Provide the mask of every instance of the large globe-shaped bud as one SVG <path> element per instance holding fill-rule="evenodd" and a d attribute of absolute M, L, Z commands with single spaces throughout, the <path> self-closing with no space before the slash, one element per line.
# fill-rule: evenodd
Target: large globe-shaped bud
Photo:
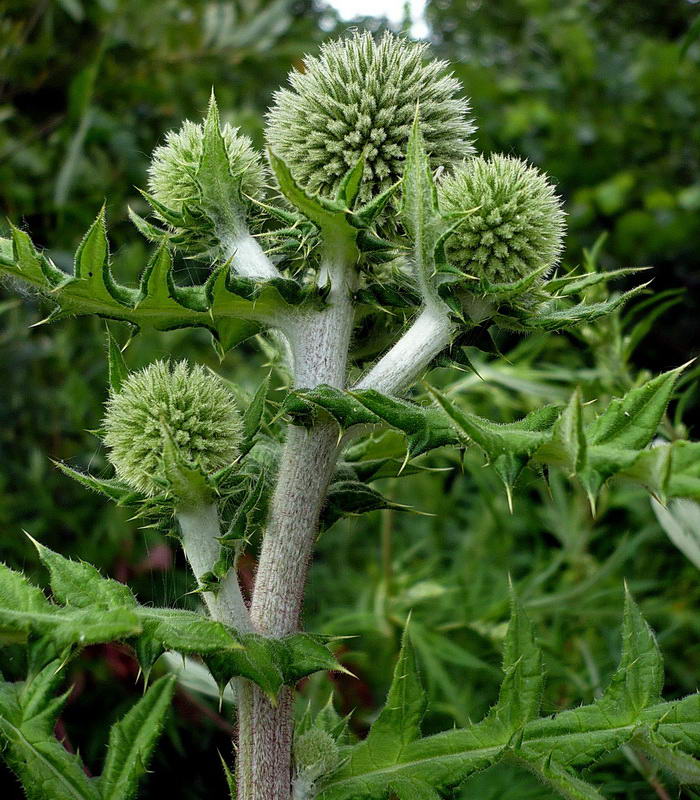
<path fill-rule="evenodd" d="M 108 456 L 119 478 L 134 489 L 147 495 L 154 495 L 163 491 L 169 480 L 165 455 L 170 445 L 174 445 L 182 462 L 194 465 L 206 476 L 231 463 L 238 456 L 242 424 L 233 396 L 221 379 L 200 365 L 191 366 L 184 361 L 173 364 L 158 360 L 143 370 L 132 373 L 117 392 L 112 394 L 107 403 L 103 427 Z"/>
<path fill-rule="evenodd" d="M 493 155 L 488 158 L 476 157 L 467 160 L 439 183 L 438 198 L 441 210 L 446 213 L 467 212 L 462 223 L 448 240 L 446 249 L 449 262 L 470 274 L 491 283 L 510 283 L 540 272 L 539 282 L 545 279 L 546 274 L 557 262 L 561 254 L 565 229 L 565 215 L 561 207 L 561 201 L 552 185 L 544 174 L 520 159 L 501 155 Z"/>
<path fill-rule="evenodd" d="M 412 122 L 418 105 L 423 136 L 433 167 L 456 164 L 474 151 L 470 140 L 474 130 L 467 100 L 459 96 L 461 84 L 445 72 L 445 62 L 424 59 L 427 45 L 411 42 L 388 33 L 377 41 L 367 31 L 324 44 L 318 57 L 305 57 L 303 71 L 293 71 L 289 77 L 290 88 L 278 90 L 268 116 L 267 140 L 271 149 L 287 164 L 295 178 L 311 193 L 333 197 L 343 177 L 365 151 L 366 161 L 360 200 L 365 202 L 400 179 Z"/>

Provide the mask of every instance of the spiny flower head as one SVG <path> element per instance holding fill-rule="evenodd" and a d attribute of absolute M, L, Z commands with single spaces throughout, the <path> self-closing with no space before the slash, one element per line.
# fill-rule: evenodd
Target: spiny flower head
<path fill-rule="evenodd" d="M 148 189 L 158 201 L 179 213 L 185 205 L 196 201 L 201 192 L 196 178 L 203 154 L 204 124 L 185 120 L 180 129 L 166 133 L 165 143 L 154 150 L 148 172 Z M 243 193 L 255 197 L 261 190 L 264 183 L 264 172 L 259 155 L 253 148 L 250 139 L 226 122 L 220 127 L 227 154 L 231 176 L 240 179 Z"/>
<path fill-rule="evenodd" d="M 313 780 L 331 771 L 337 766 L 339 753 L 338 745 L 332 735 L 323 729 L 313 727 L 294 740 L 294 757 L 297 774 L 304 776 L 308 779 Z"/>
<path fill-rule="evenodd" d="M 118 392 L 111 395 L 107 403 L 103 427 L 110 460 L 119 478 L 136 490 L 148 495 L 158 494 L 168 482 L 164 455 L 168 442 L 173 442 L 182 460 L 197 466 L 204 474 L 209 474 L 231 463 L 237 456 L 241 438 L 242 422 L 231 394 L 221 379 L 200 365 L 190 366 L 185 360 L 174 364 L 166 361 L 156 361 L 140 371 L 131 373 Z"/>
<path fill-rule="evenodd" d="M 268 116 L 267 140 L 271 148 L 289 167 L 293 175 L 309 192 L 333 197 L 343 177 L 365 152 L 366 160 L 363 186 L 359 192 L 363 203 L 400 179 L 412 121 L 419 104 L 422 131 L 433 167 L 452 165 L 472 153 L 471 137 L 474 131 L 467 100 L 457 97 L 461 84 L 445 72 L 446 63 L 434 60 L 424 63 L 426 44 L 412 43 L 387 33 L 377 42 L 368 31 L 324 44 L 318 57 L 305 57 L 303 72 L 291 72 L 289 78 L 291 88 L 278 90 Z"/>
<path fill-rule="evenodd" d="M 518 158 L 495 154 L 488 158 L 476 157 L 469 159 L 442 180 L 438 187 L 438 196 L 441 210 L 446 213 L 471 211 L 447 242 L 447 255 L 451 263 L 477 277 L 486 279 L 492 283 L 509 283 L 526 277 L 539 270 L 554 267 L 560 255 L 565 228 L 565 218 L 560 199 L 545 175 Z"/>

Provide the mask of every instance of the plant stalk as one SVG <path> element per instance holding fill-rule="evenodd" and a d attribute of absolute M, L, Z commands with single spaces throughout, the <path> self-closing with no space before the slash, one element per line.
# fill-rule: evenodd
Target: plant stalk
<path fill-rule="evenodd" d="M 251 610 L 251 621 L 256 630 L 268 636 L 281 637 L 298 630 L 307 575 L 317 533 L 320 513 L 335 465 L 339 442 L 339 428 L 335 422 L 322 420 L 308 430 L 297 426 L 289 426 L 260 556 Z M 239 763 L 253 768 L 239 779 L 239 800 L 289 800 L 291 791 L 291 754 L 293 731 L 293 689 L 286 688 L 281 691 L 277 706 L 272 706 L 266 696 L 254 685 L 246 684 L 239 714 Z M 327 308 L 302 317 L 288 334 L 294 361 L 295 386 L 311 388 L 325 383 L 344 389 L 353 313 L 344 260 L 340 258 L 326 262 L 322 271 L 331 284 Z"/>
<path fill-rule="evenodd" d="M 181 529 L 183 549 L 197 581 L 201 583 L 203 576 L 212 570 L 219 558 L 221 547 L 219 540 L 221 533 L 216 504 L 206 503 L 199 506 L 178 509 L 176 515 Z M 221 582 L 217 592 L 203 592 L 203 597 L 212 618 L 235 628 L 241 632 L 249 632 L 253 630 L 249 614 L 242 596 L 235 568 L 232 568 Z"/>

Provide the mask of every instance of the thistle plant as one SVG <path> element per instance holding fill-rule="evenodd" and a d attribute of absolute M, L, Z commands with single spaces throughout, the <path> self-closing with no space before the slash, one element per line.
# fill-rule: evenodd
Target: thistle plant
<path fill-rule="evenodd" d="M 290 378 L 283 404 L 271 413 L 267 377 L 242 411 L 220 377 L 174 358 L 130 373 L 127 357 L 108 336 L 109 397 L 100 431 L 115 477 L 102 479 L 59 464 L 64 473 L 149 521 L 174 528 L 193 572 L 204 613 L 141 606 L 130 589 L 35 543 L 50 575 L 51 600 L 17 572 L 0 570 L 0 624 L 27 645 L 27 681 L 1 686 L 0 715 L 3 754 L 32 799 L 128 800 L 156 742 L 174 682 L 162 677 L 112 730 L 103 774 L 91 779 L 50 732 L 62 701 L 54 696 L 66 660 L 85 644 L 117 640 L 130 644 L 147 677 L 165 650 L 199 657 L 220 687 L 235 685 L 238 733 L 230 783 L 240 800 L 371 800 L 448 797 L 471 774 L 503 760 L 523 765 L 565 798 L 603 797 L 579 772 L 615 748 L 630 745 L 655 760 L 682 783 L 700 783 L 700 698 L 663 702 L 661 657 L 653 635 L 629 594 L 625 602 L 621 666 L 595 703 L 541 718 L 542 655 L 515 591 L 503 656 L 503 683 L 496 704 L 480 723 L 421 738 L 420 723 L 427 704 L 407 626 L 386 706 L 360 741 L 331 708 L 294 720 L 294 696 L 299 679 L 317 671 L 341 669 L 329 638 L 300 631 L 306 576 L 318 535 L 342 517 L 393 506 L 372 484 L 375 479 L 410 475 L 417 459 L 435 448 L 478 449 L 503 483 L 511 504 L 522 471 L 560 468 L 585 490 L 593 509 L 605 483 L 622 479 L 642 485 L 657 499 L 700 498 L 700 444 L 679 439 L 650 445 L 659 430 L 682 366 L 631 388 L 625 395 L 591 407 L 576 390 L 565 405 L 545 405 L 506 425 L 474 414 L 465 403 L 423 383 L 433 366 L 470 368 L 466 344 L 477 346 L 500 328 L 523 333 L 574 330 L 614 313 L 647 285 L 615 293 L 606 284 L 636 270 L 560 269 L 565 217 L 553 183 L 533 166 L 512 157 L 474 155 L 469 103 L 443 63 L 426 60 L 425 48 L 391 35 L 357 34 L 325 45 L 276 96 L 268 117 L 266 168 L 248 141 L 221 121 L 213 97 L 203 124 L 187 123 L 154 152 L 147 198 L 154 218 L 131 215 L 136 227 L 156 247 L 137 288 L 119 284 L 112 271 L 103 210 L 77 249 L 73 275 L 64 273 L 17 227 L 0 245 L 0 272 L 40 292 L 54 307 L 48 319 L 94 314 L 129 325 L 135 333 L 203 326 L 220 356 L 262 331 Z M 245 603 L 236 572 L 237 558 L 260 538 L 252 602 Z M 211 266 L 205 284 L 183 285 L 174 278 L 173 258 L 200 258 Z M 404 452 L 382 451 L 377 433 L 388 429 L 404 437 Z"/>

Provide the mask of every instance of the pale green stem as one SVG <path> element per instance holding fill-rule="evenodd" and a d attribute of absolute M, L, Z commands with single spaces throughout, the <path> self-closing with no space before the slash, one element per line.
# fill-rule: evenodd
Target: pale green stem
<path fill-rule="evenodd" d="M 432 302 L 426 305 L 396 344 L 387 352 L 353 388 L 357 390 L 372 389 L 389 395 L 400 394 L 414 383 L 428 367 L 435 357 L 441 353 L 450 343 L 454 334 L 455 325 L 450 318 L 448 310 L 444 305 Z"/>
<path fill-rule="evenodd" d="M 221 549 L 219 538 L 221 536 L 219 519 L 216 504 L 208 503 L 199 506 L 177 509 L 176 516 L 181 529 L 183 550 L 199 584 L 205 575 L 212 570 L 219 558 Z M 242 596 L 235 568 L 231 568 L 220 583 L 217 592 L 208 591 L 201 593 L 212 618 L 235 628 L 240 632 L 252 632 L 250 616 Z"/>
<path fill-rule="evenodd" d="M 323 422 L 308 430 L 294 426 L 289 427 L 260 556 L 250 618 L 256 630 L 269 636 L 282 637 L 298 629 L 307 574 L 317 532 L 320 512 L 335 465 L 340 431 L 335 423 Z M 252 780 L 239 782 L 239 800 L 289 800 L 291 789 L 291 749 L 293 732 L 292 689 L 284 689 L 275 708 L 257 687 L 247 687 L 243 714 L 238 717 L 240 730 L 239 759 L 245 764 L 252 762 Z M 353 312 L 344 264 L 338 261 L 325 264 L 323 272 L 332 285 L 327 309 L 304 316 L 288 334 L 294 362 L 295 386 L 312 388 L 322 383 L 344 388 Z M 244 751 L 250 744 L 252 756 Z"/>

